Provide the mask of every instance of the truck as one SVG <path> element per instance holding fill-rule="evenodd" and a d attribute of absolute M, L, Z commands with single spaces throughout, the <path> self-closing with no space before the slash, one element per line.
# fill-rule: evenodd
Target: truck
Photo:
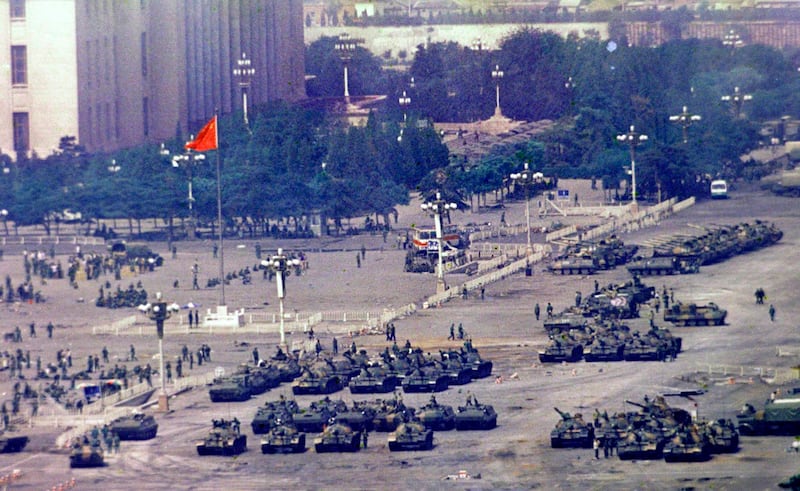
<path fill-rule="evenodd" d="M 756 410 L 754 406 L 748 403 L 743 408 L 737 415 L 739 433 L 746 435 L 795 435 L 800 433 L 800 388 L 792 388 L 783 396 L 770 397 L 764 404 L 762 409 Z"/>
<path fill-rule="evenodd" d="M 640 276 L 686 274 L 697 273 L 699 270 L 699 260 L 689 257 L 665 256 L 659 256 L 632 262 L 626 267 L 631 274 Z"/>

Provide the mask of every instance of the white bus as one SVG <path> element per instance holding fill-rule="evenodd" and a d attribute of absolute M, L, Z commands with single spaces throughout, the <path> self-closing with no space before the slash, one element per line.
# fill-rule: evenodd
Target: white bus
<path fill-rule="evenodd" d="M 727 197 L 728 188 L 727 184 L 725 180 L 715 180 L 711 182 L 710 189 L 711 199 L 726 199 Z"/>

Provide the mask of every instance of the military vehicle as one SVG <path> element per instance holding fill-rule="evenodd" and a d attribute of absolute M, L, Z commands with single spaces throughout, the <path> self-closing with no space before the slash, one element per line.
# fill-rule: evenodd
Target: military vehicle
<path fill-rule="evenodd" d="M 283 398 L 277 401 L 268 401 L 263 406 L 259 407 L 251 423 L 251 427 L 254 434 L 263 434 L 269 432 L 275 425 L 278 420 L 288 423 L 293 421 L 295 414 L 301 411 L 296 401 Z"/>
<path fill-rule="evenodd" d="M 451 406 L 439 404 L 434 396 L 432 395 L 429 403 L 419 408 L 416 415 L 419 420 L 426 428 L 437 431 L 445 431 L 455 429 L 455 412 Z"/>
<path fill-rule="evenodd" d="M 556 424 L 555 428 L 550 432 L 551 448 L 592 448 L 595 435 L 594 427 L 583 420 L 582 414 L 578 413 L 574 415 L 562 411 L 557 408 L 553 408 L 562 417 Z"/>
<path fill-rule="evenodd" d="M 433 431 L 417 420 L 400 424 L 396 430 L 389 435 L 388 440 L 389 451 L 431 450 L 433 447 Z"/>
<path fill-rule="evenodd" d="M 209 391 L 209 395 L 212 402 L 239 402 L 249 400 L 252 394 L 248 375 L 233 375 L 214 380 Z"/>
<path fill-rule="evenodd" d="M 238 420 L 214 419 L 212 428 L 202 442 L 197 442 L 196 447 L 198 454 L 202 456 L 211 455 L 222 455 L 229 456 L 238 455 L 246 451 L 246 435 L 240 433 Z"/>
<path fill-rule="evenodd" d="M 472 371 L 472 378 L 477 379 L 489 377 L 491 375 L 493 367 L 493 361 L 482 359 L 477 349 L 473 347 L 471 340 L 469 340 L 464 342 L 464 347 L 459 351 L 450 351 L 446 354 L 451 357 L 458 356 L 464 365 L 470 367 Z"/>
<path fill-rule="evenodd" d="M 711 302 L 706 305 L 698 305 L 694 303 L 685 304 L 678 302 L 663 311 L 664 321 L 671 322 L 675 324 L 687 326 L 704 325 L 723 325 L 727 314 L 727 310 L 719 308 L 715 303 Z"/>
<path fill-rule="evenodd" d="M 400 383 L 400 378 L 394 373 L 381 366 L 362 368 L 359 374 L 351 379 L 348 384 L 351 394 L 362 393 L 383 393 L 392 392 Z"/>
<path fill-rule="evenodd" d="M 280 377 L 281 382 L 291 382 L 300 375 L 302 371 L 300 366 L 296 359 L 292 356 L 289 356 L 282 354 L 282 350 L 278 356 L 271 359 L 267 365 L 276 368 Z"/>
<path fill-rule="evenodd" d="M 631 460 L 660 459 L 663 455 L 663 450 L 666 440 L 660 432 L 649 426 L 630 429 L 625 436 L 618 443 L 617 449 L 618 455 L 621 460 Z"/>
<path fill-rule="evenodd" d="M 436 367 L 421 367 L 414 370 L 403 379 L 402 384 L 403 391 L 408 393 L 419 392 L 438 392 L 446 390 L 449 386 L 449 376 L 443 371 Z"/>
<path fill-rule="evenodd" d="M 668 341 L 654 335 L 647 335 L 641 336 L 638 332 L 634 332 L 632 336 L 626 340 L 623 355 L 624 361 L 663 361 L 674 352 L 671 349 L 672 344 Z"/>
<path fill-rule="evenodd" d="M 70 454 L 70 468 L 79 468 L 100 467 L 105 465 L 104 460 L 104 454 L 100 440 L 96 439 L 90 441 L 89 437 L 85 435 L 82 438 L 75 441 L 72 446 Z"/>
<path fill-rule="evenodd" d="M 345 424 L 355 431 L 372 431 L 374 424 L 374 418 L 376 413 L 376 409 L 372 405 L 355 401 L 352 408 L 347 408 L 343 411 L 338 411 L 335 417 L 335 421 L 341 423 Z"/>
<path fill-rule="evenodd" d="M 275 426 L 271 428 L 267 434 L 261 440 L 261 450 L 263 454 L 286 453 L 303 453 L 306 449 L 306 435 L 298 431 L 294 425 L 290 423 L 278 420 Z"/>
<path fill-rule="evenodd" d="M 543 325 L 548 334 L 554 335 L 573 330 L 585 330 L 588 324 L 588 321 L 584 315 L 572 312 L 562 312 L 547 318 L 543 321 Z"/>
<path fill-rule="evenodd" d="M 546 347 L 538 353 L 539 359 L 542 363 L 565 362 L 575 362 L 581 359 L 583 355 L 583 347 L 578 341 L 568 334 L 562 334 L 551 339 Z"/>
<path fill-rule="evenodd" d="M 748 403 L 737 415 L 739 433 L 746 435 L 795 435 L 800 434 L 800 388 L 793 388 L 785 395 L 779 395 L 765 402 L 762 409 L 756 410 L 754 406 Z"/>
<path fill-rule="evenodd" d="M 620 361 L 624 359 L 625 341 L 626 338 L 613 332 L 606 331 L 595 336 L 591 342 L 583 347 L 583 357 L 587 362 L 610 361 Z"/>
<path fill-rule="evenodd" d="M 472 368 L 462 363 L 460 359 L 456 357 L 452 358 L 442 354 L 442 358 L 440 361 L 436 361 L 436 366 L 447 376 L 449 385 L 464 385 L 470 383 L 472 380 Z"/>
<path fill-rule="evenodd" d="M 333 452 L 359 452 L 362 434 L 354 430 L 345 424 L 339 423 L 335 423 L 326 427 L 324 431 L 314 439 L 314 445 L 316 453 Z"/>
<path fill-rule="evenodd" d="M 155 438 L 158 429 L 158 425 L 153 416 L 140 413 L 130 415 L 121 417 L 116 419 L 110 423 L 110 430 L 118 435 L 120 440 L 146 440 Z"/>
<path fill-rule="evenodd" d="M 0 431 L 0 453 L 14 453 L 22 451 L 29 441 L 29 437 L 25 436 L 10 436 L 6 433 Z"/>
<path fill-rule="evenodd" d="M 466 405 L 458 407 L 455 418 L 455 426 L 456 430 L 489 430 L 495 428 L 497 424 L 497 414 L 492 405 L 480 404 L 474 396 L 471 394 L 467 396 Z"/>
<path fill-rule="evenodd" d="M 332 421 L 339 412 L 343 412 L 347 410 L 346 402 L 339 400 L 333 400 L 326 396 L 324 399 L 311 403 L 309 407 L 301 410 L 293 415 L 293 421 L 298 430 L 307 433 L 314 433 L 322 431 L 324 427 Z"/>
<path fill-rule="evenodd" d="M 300 376 L 292 382 L 292 390 L 295 395 L 310 394 L 328 394 L 342 390 L 348 381 L 324 365 L 315 364 L 313 367 L 304 367 Z"/>
<path fill-rule="evenodd" d="M 717 419 L 712 421 L 703 423 L 701 429 L 708 440 L 711 447 L 711 453 L 732 453 L 737 451 L 739 447 L 739 433 L 734 423 L 728 419 Z"/>
<path fill-rule="evenodd" d="M 627 265 L 627 269 L 631 274 L 641 276 L 653 276 L 683 274 L 691 274 L 699 272 L 699 260 L 688 256 L 681 257 L 671 256 L 658 256 L 640 260 Z"/>
<path fill-rule="evenodd" d="M 662 450 L 663 455 L 665 462 L 700 462 L 709 460 L 711 457 L 711 447 L 704 432 L 703 432 L 695 425 L 684 425 L 677 428 L 672 437 L 667 440 Z"/>
<path fill-rule="evenodd" d="M 568 275 L 579 274 L 594 274 L 597 270 L 597 268 L 591 259 L 568 258 L 555 261 L 548 265 L 547 269 L 554 274 Z"/>
<path fill-rule="evenodd" d="M 246 381 L 249 385 L 252 395 L 258 395 L 263 393 L 272 388 L 278 387 L 282 380 L 280 372 L 278 368 L 270 365 L 260 366 L 251 366 L 246 364 L 242 364 L 238 366 L 234 375 L 247 375 Z"/>
<path fill-rule="evenodd" d="M 375 415 L 373 419 L 373 427 L 374 431 L 383 432 L 390 432 L 396 430 L 400 424 L 413 420 L 416 412 L 413 407 L 406 406 L 400 397 L 396 395 L 394 399 L 385 399 L 377 401 L 375 408 Z"/>

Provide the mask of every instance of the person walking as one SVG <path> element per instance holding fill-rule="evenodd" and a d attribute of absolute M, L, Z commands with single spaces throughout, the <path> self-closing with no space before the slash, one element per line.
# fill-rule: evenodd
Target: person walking
<path fill-rule="evenodd" d="M 540 318 L 540 307 L 538 303 L 536 303 L 534 308 L 534 312 L 536 320 L 538 321 Z"/>
<path fill-rule="evenodd" d="M 192 329 L 194 321 L 194 317 L 193 312 L 190 308 L 188 315 L 188 318 L 189 328 Z"/>
<path fill-rule="evenodd" d="M 332 353 L 335 355 L 339 354 L 338 353 L 338 341 L 336 337 L 333 337 L 332 342 Z"/>
<path fill-rule="evenodd" d="M 361 257 L 357 252 L 356 258 L 357 268 L 361 268 Z"/>
<path fill-rule="evenodd" d="M 449 331 L 449 335 L 447 339 L 450 340 L 455 340 L 455 326 L 452 322 Z"/>
<path fill-rule="evenodd" d="M 49 322 L 46 328 L 47 328 L 48 338 L 52 338 L 53 333 L 54 329 L 54 324 L 53 326 L 52 322 Z"/>
<path fill-rule="evenodd" d="M 550 318 L 553 316 L 553 307 L 551 303 L 549 302 L 548 301 L 546 308 L 547 317 Z"/>
<path fill-rule="evenodd" d="M 254 364 L 257 365 L 259 364 L 260 358 L 259 352 L 257 348 L 258 347 L 254 347 L 252 352 Z"/>
<path fill-rule="evenodd" d="M 769 313 L 770 319 L 773 323 L 775 320 L 776 310 L 773 304 L 770 304 L 769 309 Z"/>

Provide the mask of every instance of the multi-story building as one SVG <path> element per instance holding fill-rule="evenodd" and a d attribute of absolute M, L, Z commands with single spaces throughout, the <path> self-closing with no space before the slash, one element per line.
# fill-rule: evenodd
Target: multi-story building
<path fill-rule="evenodd" d="M 42 157 L 53 153 L 63 136 L 74 136 L 88 151 L 105 151 L 173 138 L 179 130 L 186 134 L 195 130 L 218 110 L 221 114 L 241 109 L 241 82 L 232 72 L 244 53 L 255 71 L 247 88 L 250 106 L 272 100 L 296 101 L 305 97 L 303 19 L 302 0 L 0 0 L 0 151 L 13 156 L 37 154 Z"/>

